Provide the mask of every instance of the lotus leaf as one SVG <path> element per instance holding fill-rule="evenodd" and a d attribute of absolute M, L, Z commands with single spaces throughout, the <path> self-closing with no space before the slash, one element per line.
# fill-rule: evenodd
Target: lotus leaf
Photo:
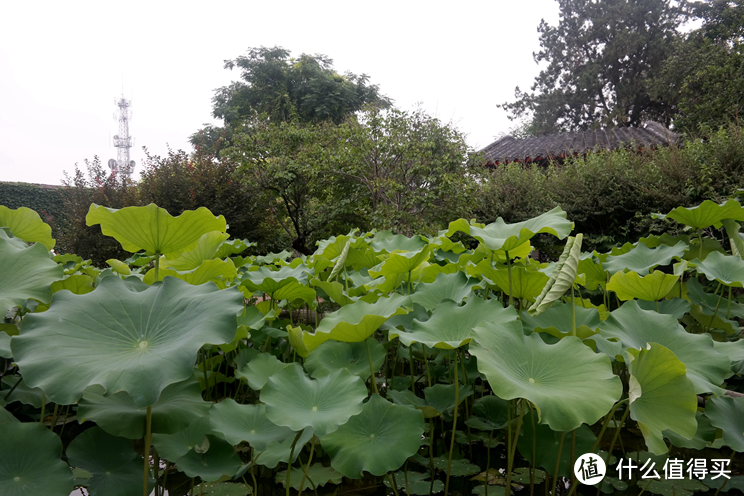
<path fill-rule="evenodd" d="M 7 375 L 0 381 L 2 392 L 0 395 L 0 405 L 6 405 L 6 397 L 8 403 L 19 402 L 39 409 L 42 405 L 43 399 L 43 393 L 41 389 L 29 387 L 25 382 L 22 377 Z"/>
<path fill-rule="evenodd" d="M 682 319 L 684 315 L 690 312 L 691 308 L 690 302 L 681 298 L 676 297 L 671 299 L 666 299 L 661 301 L 655 302 L 644 300 L 636 300 L 637 305 L 644 310 L 655 311 L 661 314 L 666 314 L 674 316 L 678 320 Z M 692 278 L 688 283 L 695 280 Z"/>
<path fill-rule="evenodd" d="M 693 439 L 687 439 L 672 431 L 668 430 L 663 432 L 664 437 L 669 439 L 674 446 L 679 447 L 698 450 L 702 450 L 715 440 L 716 436 L 716 428 L 711 423 L 710 419 L 701 411 L 696 412 L 697 430 Z"/>
<path fill-rule="evenodd" d="M 481 430 L 497 430 L 507 426 L 508 422 L 508 410 L 509 406 L 507 401 L 494 395 L 488 395 L 480 398 L 473 403 L 472 408 L 472 415 L 464 422 L 470 427 Z"/>
<path fill-rule="evenodd" d="M 13 357 L 10 349 L 10 343 L 11 335 L 17 335 L 18 331 L 17 326 L 13 324 L 0 324 L 0 358 L 5 358 L 7 359 Z"/>
<path fill-rule="evenodd" d="M 236 377 L 246 379 L 250 387 L 257 391 L 261 390 L 272 375 L 282 369 L 288 366 L 288 364 L 280 361 L 274 356 L 269 353 L 261 353 L 236 371 Z"/>
<path fill-rule="evenodd" d="M 180 271 L 189 271 L 195 269 L 201 265 L 204 261 L 223 257 L 216 257 L 217 252 L 224 241 L 228 239 L 229 235 L 223 232 L 217 231 L 214 231 L 203 234 L 198 240 L 196 246 L 192 249 L 171 260 L 165 259 L 161 260 L 160 268 L 171 268 Z"/>
<path fill-rule="evenodd" d="M 511 296 L 522 299 L 533 299 L 539 295 L 550 278 L 543 273 L 530 268 L 520 266 L 516 266 L 511 269 Z M 510 295 L 509 276 L 509 270 L 506 266 L 502 266 L 497 269 L 491 266 L 490 260 L 483 260 L 476 266 L 468 265 L 467 270 L 469 275 L 479 275 L 492 286 L 496 286 L 505 294 Z"/>
<path fill-rule="evenodd" d="M 439 273 L 436 277 L 435 281 L 431 283 L 424 283 L 417 286 L 415 292 L 411 297 L 411 301 L 420 305 L 428 311 L 432 310 L 439 305 L 442 301 L 451 300 L 459 304 L 465 298 L 472 293 L 472 287 L 476 285 L 478 281 L 470 279 L 463 273 L 459 271 L 451 274 L 443 273 Z"/>
<path fill-rule="evenodd" d="M 701 314 L 709 316 L 716 314 L 725 317 L 724 312 L 730 317 L 736 317 L 744 319 L 744 305 L 735 301 L 732 301 L 722 296 L 707 293 L 700 282 L 696 278 L 692 278 L 686 281 L 687 297 L 694 305 L 701 305 Z"/>
<path fill-rule="evenodd" d="M 574 319 L 576 320 L 572 322 L 571 303 L 559 303 L 552 306 L 542 313 L 538 315 L 531 316 L 528 312 L 522 313 L 522 322 L 525 329 L 532 330 L 532 332 L 545 332 L 559 338 L 566 336 L 571 334 L 575 321 L 576 335 L 582 339 L 595 333 L 597 328 L 601 322 L 599 312 L 594 308 L 584 308 L 574 304 Z"/>
<path fill-rule="evenodd" d="M 433 246 L 427 245 L 418 251 L 402 252 L 393 252 L 381 264 L 379 270 L 370 269 L 369 273 L 372 277 L 376 278 L 380 276 L 385 276 L 388 280 L 400 274 L 406 274 L 412 271 L 428 260 Z"/>
<path fill-rule="evenodd" d="M 146 407 L 136 405 L 127 393 L 122 391 L 108 396 L 96 393 L 92 387 L 84 392 L 78 408 L 78 416 L 92 420 L 111 435 L 132 439 L 142 439 L 145 433 Z M 166 387 L 152 408 L 151 418 L 152 432 L 170 434 L 181 431 L 209 412 L 211 404 L 201 398 L 201 389 L 197 380 L 193 377 Z"/>
<path fill-rule="evenodd" d="M 431 475 L 408 471 L 404 472 L 400 471 L 394 473 L 394 479 L 397 483 L 398 489 L 407 490 L 407 494 L 419 496 L 426 496 L 430 494 L 430 487 L 432 494 L 440 493 L 445 489 L 444 482 L 434 479 L 432 486 L 432 481 L 428 480 Z M 386 478 L 383 482 L 389 488 L 390 484 Z"/>
<path fill-rule="evenodd" d="M 390 340 L 397 336 L 406 347 L 417 342 L 433 348 L 450 349 L 455 349 L 468 343 L 472 340 L 472 329 L 484 321 L 512 322 L 517 318 L 515 312 L 504 308 L 497 300 L 485 300 L 478 298 L 471 298 L 462 307 L 451 301 L 446 301 L 440 304 L 432 314 L 431 318 L 424 323 L 413 319 L 411 332 L 391 330 L 389 334 Z"/>
<path fill-rule="evenodd" d="M 340 254 L 338 256 L 335 263 L 333 268 L 328 278 L 332 279 L 344 269 L 346 264 L 346 259 L 348 255 L 352 239 L 349 238 Z"/>
<path fill-rule="evenodd" d="M 605 288 L 607 280 L 605 270 L 601 262 L 595 261 L 591 254 L 583 253 L 579 262 L 577 273 L 580 276 L 584 276 L 583 286 L 590 290 L 597 290 L 598 287 Z"/>
<path fill-rule="evenodd" d="M 40 423 L 13 423 L 0 424 L 0 437 L 3 441 L 3 448 L 0 452 L 0 493 L 4 496 L 67 496 L 73 491 L 73 475 L 68 465 L 61 460 L 62 450 L 62 443 L 59 437 Z"/>
<path fill-rule="evenodd" d="M 687 377 L 693 382 L 697 394 L 712 392 L 721 393 L 720 385 L 730 370 L 729 358 L 715 350 L 712 339 L 709 334 L 690 334 L 680 325 L 674 316 L 641 309 L 635 301 L 630 301 L 611 313 L 610 317 L 599 325 L 600 334 L 591 338 L 598 342 L 603 339 L 620 340 L 624 348 L 645 349 L 648 343 L 657 343 L 671 350 L 686 367 Z"/>
<path fill-rule="evenodd" d="M 472 236 L 485 244 L 488 249 L 510 251 L 527 241 L 537 234 L 542 233 L 548 233 L 562 239 L 569 235 L 574 226 L 572 222 L 566 220 L 566 214 L 559 206 L 553 209 L 527 221 L 507 225 L 501 217 L 484 228 L 469 224 L 464 218 L 450 223 L 446 236 L 451 237 L 456 231 L 461 231 Z"/>
<path fill-rule="evenodd" d="M 205 206 L 193 211 L 189 210 L 174 218 L 167 211 L 152 204 L 141 207 L 127 207 L 118 210 L 92 204 L 86 217 L 87 226 L 100 224 L 102 233 L 115 238 L 122 246 L 124 250 L 133 253 L 144 249 L 148 254 L 163 254 L 170 260 L 195 247 L 203 234 L 214 231 L 226 232 L 226 222 L 223 216 L 214 216 Z"/>
<path fill-rule="evenodd" d="M 261 392 L 261 401 L 266 404 L 266 416 L 276 425 L 289 427 L 297 432 L 307 427 L 311 427 L 319 438 L 334 431 L 347 422 L 350 417 L 362 411 L 362 401 L 367 395 L 367 389 L 360 379 L 343 370 L 337 371 L 313 381 L 306 375 L 298 364 L 292 363 L 271 376 Z"/>
<path fill-rule="evenodd" d="M 127 276 L 131 274 L 131 271 L 128 265 L 125 263 L 116 259 L 109 259 L 105 261 L 111 268 L 115 272 L 120 275 Z"/>
<path fill-rule="evenodd" d="M 571 432 L 556 432 L 546 425 L 538 424 L 538 418 L 534 415 L 534 429 L 533 425 L 533 412 L 527 412 L 524 417 L 521 434 L 517 443 L 517 448 L 525 459 L 531 462 L 533 458 L 533 442 L 535 448 L 534 455 L 535 467 L 543 467 L 550 475 L 555 475 L 556 467 L 556 461 L 558 461 L 560 448 L 560 459 L 558 467 L 558 476 L 569 477 L 573 472 L 573 465 L 571 457 Z M 576 437 L 575 456 L 585 453 L 591 453 L 596 437 L 587 425 L 581 425 L 576 430 Z M 562 436 L 564 438 L 563 447 L 559 445 Z"/>
<path fill-rule="evenodd" d="M 215 434 L 210 428 L 210 421 L 208 417 L 203 417 L 190 425 L 185 429 L 173 434 L 154 433 L 152 437 L 152 442 L 158 453 L 163 458 L 172 461 L 178 460 L 189 452 L 197 447 L 201 447 L 200 451 L 204 451 L 205 446 L 208 450 L 209 445 L 206 436 Z"/>
<path fill-rule="evenodd" d="M 651 301 L 659 300 L 665 297 L 673 288 L 679 279 L 677 276 L 664 273 L 660 271 L 653 271 L 649 275 L 641 277 L 637 272 L 618 272 L 613 275 L 607 285 L 607 290 L 614 291 L 617 295 L 619 299 L 624 301 L 636 298 Z"/>
<path fill-rule="evenodd" d="M 705 275 L 708 280 L 714 280 L 726 286 L 739 287 L 744 287 L 744 261 L 740 256 L 724 255 L 717 252 L 712 252 L 703 262 L 697 259 L 690 262 L 695 265 L 697 272 Z"/>
<path fill-rule="evenodd" d="M 344 290 L 344 286 L 340 283 L 336 281 L 322 281 L 318 279 L 312 279 L 311 284 L 315 287 L 320 288 L 325 295 L 321 294 L 320 296 L 324 298 L 328 297 L 333 301 L 341 306 L 344 306 L 352 303 L 358 300 L 360 298 L 350 297 Z"/>
<path fill-rule="evenodd" d="M 183 472 L 190 477 L 199 477 L 205 481 L 212 482 L 220 480 L 223 476 L 232 477 L 238 470 L 242 464 L 240 459 L 231 445 L 222 439 L 212 435 L 205 435 L 209 448 L 203 452 L 199 449 L 193 449 L 179 459 L 175 462 L 179 470 Z"/>
<path fill-rule="evenodd" d="M 693 438 L 697 429 L 695 415 L 697 408 L 697 399 L 692 382 L 687 378 L 685 366 L 669 349 L 657 343 L 652 343 L 642 350 L 631 349 L 630 352 L 634 358 L 630 365 L 631 376 L 629 382 L 630 415 L 632 419 L 637 421 L 649 449 L 653 453 L 659 455 L 666 453 L 668 448 L 663 439 L 661 432 L 668 429 L 687 439 Z"/>
<path fill-rule="evenodd" d="M 47 312 L 29 315 L 24 319 L 22 334 L 11 339 L 13 355 L 30 386 L 42 388 L 53 402 L 67 405 L 78 400 L 88 385 L 99 384 L 112 393 L 125 390 L 137 406 L 150 406 L 156 402 L 162 390 L 170 384 L 187 379 L 191 374 L 197 351 L 205 344 L 220 344 L 232 341 L 236 332 L 236 314 L 243 309 L 242 296 L 236 289 L 218 291 L 213 284 L 194 286 L 174 278 L 168 278 L 160 285 L 150 287 L 110 276 L 104 279 L 94 292 L 79 296 L 62 292 L 57 294 Z"/>
<path fill-rule="evenodd" d="M 708 489 L 703 483 L 696 479 L 661 479 L 657 480 L 653 479 L 643 480 L 637 480 L 636 485 L 640 488 L 648 492 L 665 496 L 690 496 L 699 491 L 707 491 Z"/>
<path fill-rule="evenodd" d="M 428 240 L 422 236 L 416 235 L 410 238 L 404 236 L 399 234 L 394 234 L 389 231 L 382 231 L 375 233 L 371 245 L 375 252 L 392 253 L 395 251 L 402 251 L 413 252 L 421 250 L 428 244 Z"/>
<path fill-rule="evenodd" d="M 455 408 L 456 404 L 459 406 L 466 398 L 473 395 L 473 389 L 468 385 L 459 385 L 458 390 L 456 390 L 455 384 L 438 384 L 424 389 L 424 394 L 427 404 L 443 414 Z"/>
<path fill-rule="evenodd" d="M 11 423 L 19 423 L 18 419 L 16 419 L 14 415 L 7 411 L 4 407 L 0 406 L 0 425 Z"/>
<path fill-rule="evenodd" d="M 195 487 L 195 491 L 201 496 L 245 496 L 252 493 L 252 487 L 246 484 L 227 482 L 203 482 Z"/>
<path fill-rule="evenodd" d="M 424 420 L 421 412 L 411 407 L 394 405 L 375 393 L 364 406 L 362 411 L 332 433 L 321 437 L 321 445 L 331 458 L 331 465 L 343 475 L 354 479 L 361 478 L 364 470 L 374 475 L 381 476 L 402 466 L 406 459 L 418 451 L 424 428 Z"/>
<path fill-rule="evenodd" d="M 742 239 L 740 231 L 741 225 L 733 220 L 731 219 L 724 219 L 722 222 L 730 241 L 732 254 L 744 258 L 744 239 Z"/>
<path fill-rule="evenodd" d="M 168 276 L 183 280 L 193 285 L 200 285 L 211 281 L 215 283 L 220 289 L 224 289 L 229 281 L 232 281 L 237 275 L 237 269 L 231 259 L 224 260 L 214 259 L 205 261 L 195 269 L 186 272 L 182 272 L 169 268 L 160 268 L 158 274 L 158 280 L 161 281 Z M 150 269 L 142 280 L 147 284 L 153 284 L 155 281 L 155 269 Z"/>
<path fill-rule="evenodd" d="M 298 458 L 303 446 L 313 437 L 313 429 L 309 427 L 303 430 L 295 443 L 295 436 L 291 436 L 282 441 L 271 441 L 265 449 L 254 457 L 255 463 L 274 469 L 280 462 L 285 463 L 289 463 L 290 455 L 292 455 L 292 463 Z M 291 447 L 295 444 L 293 451 Z"/>
<path fill-rule="evenodd" d="M 627 270 L 636 272 L 643 277 L 648 274 L 650 270 L 660 265 L 663 266 L 668 265 L 672 259 L 681 259 L 687 248 L 687 244 L 682 241 L 673 246 L 660 245 L 658 248 L 650 248 L 645 245 L 640 243 L 627 253 L 616 256 L 608 256 L 607 259 L 603 264 L 604 268 L 611 273 L 614 273 Z"/>
<path fill-rule="evenodd" d="M 547 423 L 552 429 L 566 431 L 573 430 L 583 423 L 592 424 L 608 412 L 622 394 L 622 384 L 619 378 L 613 374 L 611 363 L 605 355 L 596 354 L 577 338 L 567 337 L 552 345 L 546 345 L 537 334 L 523 336 L 520 321 L 513 320 L 503 323 L 483 322 L 474 329 L 474 341 L 470 347 L 470 353 L 478 358 L 478 368 L 486 377 L 494 393 L 503 399 L 526 398 L 537 407 L 542 423 Z M 561 357 L 571 357 L 570 361 Z"/>
<path fill-rule="evenodd" d="M 53 249 L 56 243 L 55 239 L 52 236 L 52 230 L 50 226 L 42 221 L 38 213 L 30 208 L 22 207 L 14 210 L 0 204 L 0 227 L 5 227 L 10 229 L 14 236 L 30 243 L 38 242 L 43 245 L 49 250 Z"/>
<path fill-rule="evenodd" d="M 340 484 L 343 477 L 340 473 L 330 467 L 325 467 L 320 463 L 315 463 L 309 468 L 305 477 L 305 468 L 292 468 L 290 476 L 290 487 L 296 490 L 300 491 L 300 486 L 304 477 L 304 482 L 302 490 L 316 489 L 318 487 L 323 486 L 329 483 L 334 484 Z M 286 486 L 287 471 L 283 470 L 276 474 L 275 481 L 283 486 Z"/>
<path fill-rule="evenodd" d="M 738 397 L 734 398 L 725 396 L 726 397 L 711 398 L 707 404 L 705 410 L 705 416 L 709 418 L 712 425 L 722 430 L 724 443 L 729 446 L 735 451 L 740 453 L 744 451 L 744 397 Z"/>
<path fill-rule="evenodd" d="M 314 333 L 290 334 L 290 341 L 298 354 L 305 357 L 323 343 L 331 339 L 347 342 L 357 342 L 366 340 L 371 335 L 387 320 L 393 316 L 408 313 L 409 309 L 404 307 L 411 305 L 410 297 L 396 294 L 387 298 L 381 298 L 374 303 L 360 301 L 344 306 L 339 310 L 325 316 L 316 329 Z"/>
<path fill-rule="evenodd" d="M 695 228 L 700 229 L 712 226 L 720 228 L 724 219 L 732 219 L 738 221 L 744 221 L 744 209 L 736 200 L 730 200 L 719 205 L 710 200 L 705 200 L 699 205 L 691 208 L 683 207 L 677 207 L 665 215 L 659 214 L 653 214 L 657 219 L 669 218 L 686 225 Z"/>
<path fill-rule="evenodd" d="M 15 306 L 25 306 L 27 299 L 32 298 L 46 303 L 51 299 L 52 293 L 50 285 L 63 276 L 63 269 L 50 259 L 47 248 L 41 243 L 28 246 L 14 238 L 10 238 L 4 231 L 0 229 L 0 313 L 3 317 L 8 309 Z"/>
<path fill-rule="evenodd" d="M 481 468 L 465 459 L 453 459 L 450 468 L 450 474 L 453 476 L 466 476 L 475 474 L 479 472 Z M 433 459 L 433 464 L 435 468 L 441 471 L 447 471 L 448 466 L 450 466 L 448 456 L 441 456 Z"/>
<path fill-rule="evenodd" d="M 371 336 L 364 342 L 349 343 L 330 341 L 324 343 L 311 353 L 305 361 L 304 365 L 311 377 L 316 378 L 326 376 L 337 370 L 345 370 L 365 381 L 371 376 L 369 359 L 367 353 L 367 345 L 372 359 L 372 366 L 377 373 L 385 360 L 385 351 L 382 345 Z"/>
<path fill-rule="evenodd" d="M 134 451 L 131 440 L 113 436 L 98 427 L 93 427 L 80 434 L 71 442 L 66 451 L 66 455 L 71 465 L 85 470 L 92 474 L 92 479 L 86 484 L 91 496 L 128 496 L 142 490 L 142 458 Z M 154 485 L 154 480 L 150 480 L 150 486 Z"/>
<path fill-rule="evenodd" d="M 56 281 L 50 285 L 53 293 L 63 290 L 67 290 L 74 294 L 80 295 L 92 292 L 94 289 L 93 282 L 94 284 L 93 278 L 87 275 L 76 274 L 59 281 Z"/>
<path fill-rule="evenodd" d="M 417 396 L 414 392 L 409 389 L 398 390 L 392 389 L 387 391 L 387 398 L 393 401 L 394 404 L 405 406 L 412 406 L 422 412 L 425 418 L 432 418 L 441 416 L 441 412 L 435 408 L 427 404 L 426 400 Z"/>
<path fill-rule="evenodd" d="M 260 291 L 269 295 L 274 299 L 278 300 L 285 299 L 292 301 L 296 299 L 301 299 L 305 301 L 309 304 L 312 304 L 315 298 L 315 291 L 306 286 L 308 279 L 308 272 L 310 268 L 304 265 L 299 265 L 294 268 L 287 266 L 281 268 L 277 271 L 270 270 L 266 267 L 259 267 L 258 270 L 247 272 L 241 281 L 240 285 L 246 287 L 251 292 Z"/>
<path fill-rule="evenodd" d="M 534 303 L 527 311 L 532 314 L 540 314 L 548 308 L 565 293 L 567 289 L 572 288 L 578 273 L 579 258 L 581 253 L 581 247 L 583 238 L 583 234 L 579 234 L 575 237 L 569 237 L 562 253 L 550 278 L 545 285 Z"/>
<path fill-rule="evenodd" d="M 265 414 L 265 405 L 242 405 L 229 398 L 213 405 L 210 414 L 210 424 L 213 431 L 222 434 L 230 444 L 237 445 L 244 441 L 248 442 L 257 453 L 266 449 L 270 442 L 280 442 L 292 437 L 294 433 L 291 429 L 273 424 Z"/>

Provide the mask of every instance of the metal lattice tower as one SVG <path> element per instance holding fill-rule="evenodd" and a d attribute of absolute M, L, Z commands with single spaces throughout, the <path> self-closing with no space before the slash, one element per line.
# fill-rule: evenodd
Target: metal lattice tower
<path fill-rule="evenodd" d="M 120 173 L 123 178 L 131 179 L 131 175 L 135 166 L 135 162 L 130 159 L 130 149 L 132 146 L 132 139 L 129 134 L 129 121 L 131 118 L 130 101 L 125 99 L 123 96 L 115 102 L 119 110 L 118 115 L 118 134 L 114 135 L 113 140 L 113 144 L 117 149 L 117 160 L 111 159 L 107 163 L 114 173 Z"/>

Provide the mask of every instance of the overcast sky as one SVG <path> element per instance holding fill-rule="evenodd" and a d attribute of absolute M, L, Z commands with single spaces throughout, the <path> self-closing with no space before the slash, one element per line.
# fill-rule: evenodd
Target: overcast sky
<path fill-rule="evenodd" d="M 20 181 L 60 185 L 64 171 L 73 172 L 75 164 L 99 155 L 104 163 L 117 155 L 110 138 L 117 132 L 114 101 L 122 92 L 133 101 L 130 133 L 136 141 L 131 154 L 140 169 L 145 145 L 152 154 L 166 155 L 168 147 L 190 151 L 188 136 L 210 121 L 213 90 L 239 77 L 237 73 L 223 69 L 224 60 L 242 55 L 251 47 L 280 45 L 297 56 L 303 53 L 329 55 L 338 72 L 366 73 L 399 108 L 410 110 L 419 102 L 427 112 L 455 125 L 477 150 L 514 125 L 495 104 L 513 100 L 514 87 L 528 88 L 539 71 L 531 56 L 540 47 L 536 28 L 542 18 L 555 25 L 558 19 L 558 3 L 553 0 L 501 0 L 452 2 L 384 1 L 366 2 L 282 1 L 213 1 L 195 8 L 184 2 L 147 1 L 98 2 L 3 2 L 0 6 L 0 181 Z"/>

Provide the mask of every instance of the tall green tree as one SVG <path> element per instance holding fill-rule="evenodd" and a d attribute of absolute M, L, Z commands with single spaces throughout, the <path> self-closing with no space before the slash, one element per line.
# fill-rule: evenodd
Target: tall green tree
<path fill-rule="evenodd" d="M 302 123 L 314 123 L 329 121 L 338 124 L 367 104 L 387 106 L 391 103 L 388 98 L 380 94 L 378 86 L 370 83 L 367 74 L 358 75 L 348 72 L 341 74 L 334 69 L 332 59 L 325 55 L 318 54 L 314 55 L 303 54 L 296 58 L 292 58 L 289 50 L 276 46 L 249 49 L 246 55 L 225 61 L 225 68 L 239 71 L 240 79 L 216 90 L 212 100 L 214 117 L 224 122 L 224 128 L 209 126 L 191 136 L 192 144 L 209 148 L 219 146 L 218 138 L 229 140 L 231 132 L 238 126 L 263 121 L 275 123 L 295 121 Z"/>
<path fill-rule="evenodd" d="M 669 0 L 558 0 L 560 7 L 560 18 L 557 26 L 551 26 L 543 20 L 539 26 L 541 50 L 533 55 L 536 63 L 547 63 L 547 67 L 540 72 L 529 92 L 515 90 L 516 101 L 504 103 L 500 107 L 510 112 L 512 119 L 528 117 L 533 120 L 532 128 L 536 134 L 589 129 L 609 125 L 637 125 L 644 119 L 654 119 L 669 124 L 673 111 L 666 102 L 653 98 L 648 89 L 648 81 L 659 71 L 672 49 L 673 42 L 678 36 L 677 28 L 685 15 L 680 5 Z"/>

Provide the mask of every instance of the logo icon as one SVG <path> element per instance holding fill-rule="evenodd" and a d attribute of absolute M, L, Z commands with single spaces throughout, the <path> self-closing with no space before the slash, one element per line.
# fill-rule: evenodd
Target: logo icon
<path fill-rule="evenodd" d="M 577 479 L 580 482 L 587 485 L 593 485 L 599 483 L 604 477 L 606 473 L 606 466 L 604 460 L 596 454 L 590 453 L 581 455 L 575 462 L 574 467 L 574 472 Z"/>

